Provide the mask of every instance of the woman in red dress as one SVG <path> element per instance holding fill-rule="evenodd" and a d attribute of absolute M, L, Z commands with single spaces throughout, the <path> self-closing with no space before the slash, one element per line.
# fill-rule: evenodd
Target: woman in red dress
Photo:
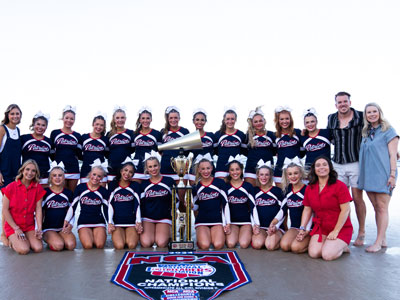
<path fill-rule="evenodd" d="M 309 244 L 308 251 L 311 258 L 318 258 L 322 257 L 325 260 L 334 260 L 338 258 L 345 252 L 349 252 L 348 246 L 351 240 L 353 228 L 350 219 L 350 202 L 352 199 L 348 190 L 345 184 L 337 179 L 337 174 L 328 158 L 321 156 L 312 164 L 309 177 L 310 179 L 309 185 L 306 190 L 303 203 L 304 207 L 300 230 L 297 236 L 297 240 L 300 241 L 309 233 L 303 229 L 314 211 L 313 224 L 313 228 L 310 234 L 312 236 Z"/>

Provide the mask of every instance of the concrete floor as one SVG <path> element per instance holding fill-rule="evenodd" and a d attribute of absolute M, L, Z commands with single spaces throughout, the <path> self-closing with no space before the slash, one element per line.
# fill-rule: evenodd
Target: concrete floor
<path fill-rule="evenodd" d="M 236 249 L 253 282 L 231 292 L 224 293 L 217 299 L 242 299 L 358 299 L 400 299 L 400 289 L 399 285 L 400 273 L 400 217 L 399 191 L 393 196 L 390 208 L 390 222 L 387 238 L 389 247 L 376 254 L 365 253 L 365 247 L 351 247 L 351 254 L 346 254 L 336 261 L 326 262 L 309 258 L 307 254 L 297 255 L 280 251 L 270 252 L 263 250 L 258 251 L 251 249 Z M 0 245 L 0 284 L 1 288 L 0 299 L 143 299 L 137 294 L 124 289 L 109 282 L 125 251 L 115 251 L 109 239 L 105 250 L 83 250 L 80 243 L 75 251 L 55 253 L 46 249 L 43 253 L 20 256 L 8 248 Z M 373 243 L 376 232 L 373 210 L 365 195 L 368 211 L 366 244 Z M 353 212 L 352 219 L 357 230 L 356 218 Z"/>

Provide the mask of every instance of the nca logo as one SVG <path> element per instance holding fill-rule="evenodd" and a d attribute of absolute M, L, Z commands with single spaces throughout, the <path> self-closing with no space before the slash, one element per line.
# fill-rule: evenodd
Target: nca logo
<path fill-rule="evenodd" d="M 151 273 L 151 275 L 156 276 L 161 276 L 179 278 L 188 278 L 210 276 L 214 274 L 216 270 L 214 267 L 206 263 L 204 264 L 159 264 L 155 267 L 146 267 L 146 271 Z"/>

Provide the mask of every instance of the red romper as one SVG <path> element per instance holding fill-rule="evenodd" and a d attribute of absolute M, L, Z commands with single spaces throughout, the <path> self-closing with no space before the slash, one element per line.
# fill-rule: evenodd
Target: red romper
<path fill-rule="evenodd" d="M 33 182 L 26 188 L 19 180 L 11 183 L 2 189 L 2 193 L 8 198 L 9 202 L 9 210 L 12 217 L 14 221 L 20 228 L 24 232 L 35 230 L 35 223 L 34 214 L 36 209 L 36 205 L 39 200 L 42 199 L 46 192 L 39 183 Z M 14 229 L 5 221 L 4 230 L 7 237 L 14 234 Z"/>
<path fill-rule="evenodd" d="M 307 186 L 303 203 L 303 205 L 311 207 L 314 213 L 313 224 L 313 228 L 310 234 L 311 236 L 315 234 L 320 234 L 318 241 L 322 243 L 322 238 L 321 234 L 327 236 L 335 228 L 340 212 L 340 204 L 341 204 L 353 201 L 346 185 L 338 179 L 334 184 L 325 186 L 319 194 L 319 185 L 318 183 Z M 349 244 L 351 240 L 353 229 L 350 219 L 349 215 L 338 235 L 338 238 Z"/>

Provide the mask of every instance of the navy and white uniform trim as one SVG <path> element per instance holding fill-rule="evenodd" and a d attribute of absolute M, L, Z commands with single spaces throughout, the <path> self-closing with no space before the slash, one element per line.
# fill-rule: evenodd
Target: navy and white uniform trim
<path fill-rule="evenodd" d="M 50 231 L 56 231 L 58 232 L 62 230 L 64 224 L 64 220 L 73 200 L 73 195 L 71 191 L 67 189 L 63 189 L 60 193 L 56 193 L 51 190 L 51 188 L 45 188 L 46 193 L 43 199 L 42 205 L 43 217 L 43 232 Z M 74 224 L 73 220 L 71 220 L 71 224 Z"/>

